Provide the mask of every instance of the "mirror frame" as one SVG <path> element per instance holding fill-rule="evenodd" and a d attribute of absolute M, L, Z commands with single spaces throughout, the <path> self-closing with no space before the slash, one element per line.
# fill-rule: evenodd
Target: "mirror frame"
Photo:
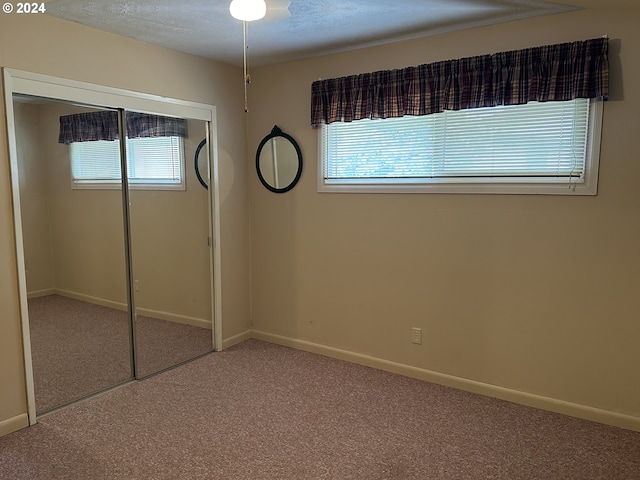
<path fill-rule="evenodd" d="M 275 124 L 270 133 L 263 138 L 258 147 L 256 153 L 256 169 L 259 179 L 263 186 L 272 192 L 277 193 L 284 193 L 292 189 L 298 182 L 301 176 L 303 165 L 302 153 L 298 144 L 291 136 L 285 133 Z M 263 148 L 269 140 L 276 137 L 282 137 L 288 140 L 294 147 L 297 155 L 298 161 L 297 171 L 294 178 L 286 187 L 276 188 L 268 183 L 263 176 L 260 167 L 260 155 Z"/>

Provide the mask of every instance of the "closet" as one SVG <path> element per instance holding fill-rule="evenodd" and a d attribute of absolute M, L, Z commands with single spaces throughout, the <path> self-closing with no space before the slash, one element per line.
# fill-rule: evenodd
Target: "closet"
<path fill-rule="evenodd" d="M 220 348 L 219 230 L 215 144 L 215 107 L 6 69 L 4 73 L 20 291 L 30 423 L 34 423 L 37 416 L 130 381 L 150 376 Z"/>

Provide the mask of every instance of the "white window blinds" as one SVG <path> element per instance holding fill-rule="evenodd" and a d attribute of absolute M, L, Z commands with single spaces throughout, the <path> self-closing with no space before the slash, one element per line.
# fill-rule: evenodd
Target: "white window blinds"
<path fill-rule="evenodd" d="M 182 141 L 180 137 L 151 137 L 127 139 L 128 175 L 129 182 L 135 185 L 148 186 L 178 186 L 183 185 L 183 166 Z M 72 182 L 76 187 L 119 184 L 121 179 L 119 141 L 101 141 L 77 142 L 70 144 L 71 152 L 71 164 Z"/>
<path fill-rule="evenodd" d="M 438 179 L 445 183 L 447 179 L 476 178 L 480 182 L 498 178 L 524 179 L 531 178 L 579 178 L 584 172 L 587 145 L 590 101 L 585 98 L 570 101 L 537 103 L 533 102 L 523 105 L 481 108 L 446 112 L 422 116 L 370 120 L 366 119 L 347 123 L 337 122 L 322 126 L 321 149 L 324 183 L 343 180 L 368 182 L 378 179 L 405 179 L 410 182 L 422 179 Z"/>

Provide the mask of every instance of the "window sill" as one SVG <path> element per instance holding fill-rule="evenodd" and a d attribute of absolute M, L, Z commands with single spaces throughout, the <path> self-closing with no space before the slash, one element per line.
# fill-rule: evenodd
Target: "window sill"
<path fill-rule="evenodd" d="M 137 183 L 129 183 L 128 185 L 130 190 L 143 190 L 166 191 L 185 191 L 186 187 L 184 183 L 170 184 L 157 184 L 149 183 L 151 184 Z M 71 190 L 121 190 L 122 186 L 121 182 L 113 183 L 102 183 L 88 182 L 76 183 L 72 182 Z"/>
<path fill-rule="evenodd" d="M 523 182 L 497 182 L 477 183 L 476 178 L 468 181 L 444 182 L 424 182 L 382 183 L 377 180 L 369 182 L 358 180 L 358 182 L 340 181 L 320 182 L 318 186 L 318 193 L 396 193 L 451 194 L 497 194 L 520 195 L 569 195 L 592 196 L 597 194 L 597 182 L 579 181 L 570 185 L 565 179 L 557 182 L 542 182 L 534 180 Z"/>

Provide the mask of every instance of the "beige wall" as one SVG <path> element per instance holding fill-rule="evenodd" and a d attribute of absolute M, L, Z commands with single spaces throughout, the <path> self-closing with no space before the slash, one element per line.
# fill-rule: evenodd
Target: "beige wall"
<path fill-rule="evenodd" d="M 241 74 L 237 68 L 109 34 L 43 15 L 0 15 L 0 66 L 18 69 L 92 83 L 215 105 L 217 109 L 220 174 L 222 274 L 222 303 L 223 335 L 226 340 L 247 330 L 249 321 L 249 228 L 245 140 Z M 0 306 L 0 432 L 10 429 L 15 419 L 26 414 L 26 402 L 13 225 L 13 216 L 4 99 L 2 102 L 0 120 Z"/>
<path fill-rule="evenodd" d="M 38 138 L 33 141 L 39 143 L 41 152 L 39 162 L 42 170 L 47 172 L 48 212 L 51 237 L 50 250 L 53 258 L 54 280 L 52 287 L 60 293 L 82 295 L 108 302 L 126 304 L 126 280 L 122 196 L 120 189 L 71 189 L 70 146 L 58 143 L 59 119 L 61 115 L 92 111 L 86 108 L 52 102 L 38 105 Z M 23 228 L 25 240 L 34 237 L 33 232 Z M 30 270 L 27 275 L 28 285 L 30 280 Z M 21 218 L 26 219 L 24 211 Z"/>
<path fill-rule="evenodd" d="M 55 277 L 54 264 L 51 246 L 51 232 L 49 218 L 49 188 L 47 164 L 42 161 L 41 136 L 39 127 L 40 123 L 40 105 L 14 102 L 14 116 L 16 123 L 16 132 L 17 154 L 21 160 L 18 165 L 22 229 L 23 233 L 24 260 L 27 279 L 27 291 L 31 294 L 49 291 L 55 287 Z"/>
<path fill-rule="evenodd" d="M 550 399 L 548 404 L 558 401 L 630 416 L 624 420 L 640 429 L 640 384 L 638 378 L 640 326 L 637 299 L 640 288 L 640 215 L 638 112 L 640 108 L 640 56 L 639 3 L 575 1 L 587 10 L 447 34 L 287 64 L 252 69 L 249 149 L 253 151 L 275 123 L 299 141 L 305 162 L 300 184 L 283 196 L 268 192 L 253 174 L 250 178 L 252 214 L 252 328 L 303 347 L 326 346 L 411 367 Z M 607 33 L 611 39 L 611 96 L 604 109 L 599 193 L 596 197 L 416 194 L 317 194 L 317 131 L 309 127 L 311 83 L 315 80 L 541 45 L 599 37 Z M 410 344 L 410 328 L 415 326 L 423 329 L 423 345 Z"/>

